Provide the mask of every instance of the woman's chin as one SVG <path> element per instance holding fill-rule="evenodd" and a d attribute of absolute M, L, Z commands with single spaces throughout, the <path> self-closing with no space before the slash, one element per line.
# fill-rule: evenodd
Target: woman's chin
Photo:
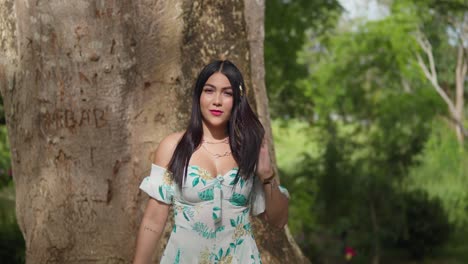
<path fill-rule="evenodd" d="M 225 128 L 227 126 L 228 122 L 229 121 L 213 120 L 215 121 L 209 120 L 204 121 L 204 122 L 207 127 L 214 128 Z"/>

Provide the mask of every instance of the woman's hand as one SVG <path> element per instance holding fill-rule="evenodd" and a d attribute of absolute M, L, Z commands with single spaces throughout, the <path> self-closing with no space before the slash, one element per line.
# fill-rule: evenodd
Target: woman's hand
<path fill-rule="evenodd" d="M 256 171 L 257 176 L 259 177 L 262 182 L 266 179 L 270 178 L 274 173 L 274 171 L 272 165 L 271 160 L 268 149 L 268 145 L 266 143 L 265 136 L 262 141 L 262 143 L 259 154 Z"/>

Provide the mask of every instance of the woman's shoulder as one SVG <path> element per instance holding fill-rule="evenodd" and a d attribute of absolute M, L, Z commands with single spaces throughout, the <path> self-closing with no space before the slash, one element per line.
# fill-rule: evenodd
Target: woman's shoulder
<path fill-rule="evenodd" d="M 160 145 L 174 146 L 174 149 L 182 137 L 184 135 L 185 131 L 178 131 L 180 132 L 175 132 L 168 135 L 160 142 Z"/>
<path fill-rule="evenodd" d="M 170 134 L 163 139 L 159 144 L 154 158 L 154 164 L 164 167 L 167 167 L 177 146 L 178 143 L 182 137 L 184 135 L 185 131 L 180 131 L 182 132 L 177 132 Z"/>

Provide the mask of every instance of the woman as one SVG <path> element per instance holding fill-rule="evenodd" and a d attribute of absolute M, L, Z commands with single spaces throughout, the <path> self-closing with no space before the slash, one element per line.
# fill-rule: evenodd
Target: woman
<path fill-rule="evenodd" d="M 171 134 L 161 141 L 157 149 L 150 175 L 142 181 L 140 188 L 153 198 L 149 200 L 139 229 L 134 263 L 149 263 L 154 249 L 161 236 L 167 220 L 170 206 L 174 206 L 174 217 L 175 223 L 169 240 L 160 263 L 261 263 L 260 255 L 252 235 L 249 212 L 256 216 L 261 215 L 271 224 L 281 229 L 286 223 L 288 215 L 288 192 L 276 183 L 271 165 L 267 147 L 263 144 L 264 130 L 258 119 L 251 109 L 247 101 L 245 87 L 242 75 L 235 65 L 227 60 L 211 62 L 199 74 L 194 90 L 190 123 L 185 132 Z"/>

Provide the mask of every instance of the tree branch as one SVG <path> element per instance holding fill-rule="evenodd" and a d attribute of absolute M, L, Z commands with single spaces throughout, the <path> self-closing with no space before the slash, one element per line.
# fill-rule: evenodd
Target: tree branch
<path fill-rule="evenodd" d="M 442 98 L 446 103 L 447 104 L 452 115 L 456 113 L 454 104 L 453 103 L 445 92 L 440 86 L 437 81 L 429 71 L 423 60 L 419 54 L 417 54 L 417 58 L 419 66 L 420 66 L 424 73 L 426 77 L 431 83 L 435 89 Z"/>
<path fill-rule="evenodd" d="M 440 86 L 438 82 L 436 69 L 435 68 L 435 63 L 431 45 L 421 32 L 418 32 L 415 37 L 416 40 L 428 58 L 430 66 L 430 70 L 424 61 L 420 54 L 416 54 L 418 63 L 425 75 L 437 92 L 442 98 L 446 103 L 449 109 L 450 113 L 450 118 L 460 129 L 464 136 L 468 136 L 468 131 L 464 127 L 463 121 L 461 119 L 462 116 L 459 115 L 455 105 L 446 93 Z M 467 63 L 464 57 L 463 47 L 463 43 L 460 44 L 461 52 L 459 52 L 458 56 L 456 74 L 457 81 L 459 80 L 463 80 L 463 83 L 466 75 L 467 67 Z"/>

